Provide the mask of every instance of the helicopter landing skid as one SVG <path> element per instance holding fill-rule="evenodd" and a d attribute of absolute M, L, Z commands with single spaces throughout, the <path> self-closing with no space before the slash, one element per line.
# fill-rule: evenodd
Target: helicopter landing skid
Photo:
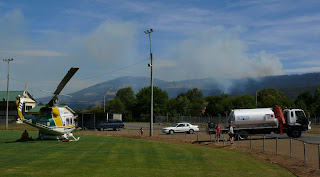
<path fill-rule="evenodd" d="M 77 141 L 81 138 L 80 137 L 76 138 L 74 137 L 73 133 L 70 133 L 62 135 L 63 138 L 71 140 L 69 141 Z M 68 139 L 70 138 L 70 137 L 74 139 L 72 140 Z"/>

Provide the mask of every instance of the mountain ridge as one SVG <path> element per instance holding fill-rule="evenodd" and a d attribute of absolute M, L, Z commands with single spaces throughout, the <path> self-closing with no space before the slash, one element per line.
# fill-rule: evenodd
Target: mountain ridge
<path fill-rule="evenodd" d="M 234 79 L 224 79 L 225 84 L 224 83 L 213 78 L 193 79 L 189 79 L 177 81 L 166 81 L 158 79 L 154 79 L 154 86 L 155 86 L 167 91 L 170 98 L 176 97 L 178 94 L 187 92 L 190 89 L 197 88 L 203 92 L 203 96 L 217 95 L 221 95 L 223 92 L 233 96 L 245 94 L 253 95 L 257 92 L 265 88 L 275 88 L 287 94 L 291 99 L 295 99 L 296 96 L 303 91 L 312 91 L 317 88 L 320 88 L 320 73 L 305 73 L 307 74 L 291 75 L 269 76 L 252 78 Z M 91 86 L 70 94 L 72 98 L 60 96 L 60 103 L 66 104 L 73 109 L 78 108 L 84 109 L 91 105 L 95 107 L 102 107 L 104 95 L 106 96 L 106 100 L 113 98 L 118 90 L 122 88 L 131 87 L 136 95 L 142 87 L 150 86 L 150 77 L 132 76 L 123 76 Z M 38 98 L 37 102 L 47 103 L 52 97 L 45 97 L 43 98 Z"/>

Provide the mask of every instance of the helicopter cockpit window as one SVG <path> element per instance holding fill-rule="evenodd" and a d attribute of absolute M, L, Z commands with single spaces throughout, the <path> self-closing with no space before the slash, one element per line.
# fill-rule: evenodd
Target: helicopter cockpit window
<path fill-rule="evenodd" d="M 44 117 L 50 119 L 48 118 L 52 118 L 52 114 L 51 111 L 41 111 L 41 117 Z"/>

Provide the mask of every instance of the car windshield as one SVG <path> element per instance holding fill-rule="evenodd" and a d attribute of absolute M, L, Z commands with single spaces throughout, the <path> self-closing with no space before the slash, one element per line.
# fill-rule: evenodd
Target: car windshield
<path fill-rule="evenodd" d="M 173 127 L 175 127 L 179 124 L 174 124 Z"/>

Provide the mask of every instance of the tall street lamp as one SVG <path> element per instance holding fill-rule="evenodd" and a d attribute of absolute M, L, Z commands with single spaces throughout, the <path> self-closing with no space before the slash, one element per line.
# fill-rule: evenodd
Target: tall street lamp
<path fill-rule="evenodd" d="M 7 96 L 6 101 L 7 99 L 6 115 L 6 126 L 5 128 L 7 131 L 8 127 L 8 116 L 9 102 L 9 65 L 10 61 L 13 61 L 12 57 L 11 59 L 3 59 L 3 61 L 8 63 L 8 67 L 7 82 Z"/>
<path fill-rule="evenodd" d="M 104 114 L 105 112 L 105 101 L 107 94 L 107 92 L 104 96 Z"/>
<path fill-rule="evenodd" d="M 150 129 L 150 137 L 154 136 L 153 135 L 153 60 L 151 48 L 151 34 L 153 31 L 153 29 L 148 30 L 144 31 L 144 32 L 146 32 L 144 33 L 149 35 L 150 51 L 150 61 L 152 61 L 148 65 L 151 69 L 151 114 Z"/>

